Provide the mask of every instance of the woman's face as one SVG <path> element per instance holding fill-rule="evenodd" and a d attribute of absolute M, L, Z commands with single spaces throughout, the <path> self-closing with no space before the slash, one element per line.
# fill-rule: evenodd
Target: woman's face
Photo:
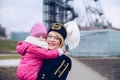
<path fill-rule="evenodd" d="M 55 49 L 59 48 L 61 43 L 60 44 L 60 39 L 57 35 L 56 33 L 51 31 L 51 32 L 48 33 L 47 41 L 48 45 L 48 49 Z"/>

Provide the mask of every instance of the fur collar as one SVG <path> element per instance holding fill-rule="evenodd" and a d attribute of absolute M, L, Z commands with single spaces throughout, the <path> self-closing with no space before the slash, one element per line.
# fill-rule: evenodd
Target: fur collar
<path fill-rule="evenodd" d="M 47 49 L 48 49 L 48 45 L 47 42 L 41 41 L 40 41 L 34 37 L 32 36 L 28 36 L 25 40 L 25 42 L 27 42 L 34 45 Z"/>

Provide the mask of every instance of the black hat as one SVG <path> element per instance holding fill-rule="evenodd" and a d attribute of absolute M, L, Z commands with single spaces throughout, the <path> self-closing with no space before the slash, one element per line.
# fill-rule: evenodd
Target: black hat
<path fill-rule="evenodd" d="M 63 24 L 59 23 L 53 23 L 54 24 L 51 24 L 49 31 L 48 29 L 48 34 L 50 31 L 54 31 L 60 33 L 58 34 L 62 34 L 61 35 L 65 41 L 66 35 L 67 37 L 67 32 Z"/>

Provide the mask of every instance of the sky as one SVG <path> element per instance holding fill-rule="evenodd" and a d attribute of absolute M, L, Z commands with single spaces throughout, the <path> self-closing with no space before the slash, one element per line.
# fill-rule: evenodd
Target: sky
<path fill-rule="evenodd" d="M 28 32 L 33 24 L 36 22 L 42 22 L 42 0 L 0 0 L 0 24 L 7 29 L 11 31 L 26 31 Z M 105 17 L 108 21 L 112 22 L 112 25 L 115 27 L 120 29 L 120 21 L 119 23 L 120 19 L 120 0 L 100 0 L 102 7 Z M 77 12 L 78 10 L 78 14 L 83 15 L 84 15 L 83 8 L 84 10 L 84 5 L 82 1 L 83 0 L 74 0 L 74 7 Z"/>

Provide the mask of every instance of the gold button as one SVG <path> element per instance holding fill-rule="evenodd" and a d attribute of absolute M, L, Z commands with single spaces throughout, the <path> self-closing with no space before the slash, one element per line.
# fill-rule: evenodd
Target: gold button
<path fill-rule="evenodd" d="M 44 77 L 41 78 L 44 79 Z"/>

